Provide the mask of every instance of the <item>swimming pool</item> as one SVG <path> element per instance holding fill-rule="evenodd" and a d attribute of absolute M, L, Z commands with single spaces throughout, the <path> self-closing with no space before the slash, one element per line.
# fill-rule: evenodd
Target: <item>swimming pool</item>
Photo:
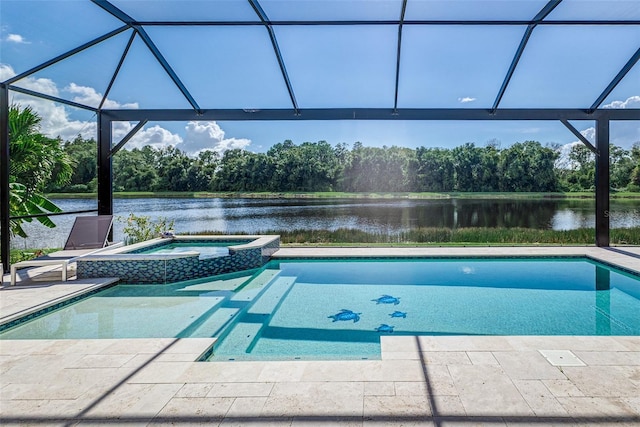
<path fill-rule="evenodd" d="M 271 261 L 262 269 L 170 285 L 116 285 L 84 300 L 7 330 L 0 337 L 4 339 L 159 337 L 219 337 L 209 360 L 380 358 L 380 335 L 640 335 L 640 278 L 585 258 L 536 259 L 340 259 Z"/>

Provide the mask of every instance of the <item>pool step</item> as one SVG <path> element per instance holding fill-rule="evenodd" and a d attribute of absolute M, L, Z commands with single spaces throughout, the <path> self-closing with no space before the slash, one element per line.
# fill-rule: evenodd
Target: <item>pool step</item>
<path fill-rule="evenodd" d="M 250 302 L 236 315 L 239 320 L 237 324 L 231 324 L 217 333 L 218 339 L 214 352 L 214 359 L 216 354 L 238 354 L 251 350 L 259 338 L 261 329 L 267 325 L 274 311 L 284 298 L 295 282 L 296 277 L 282 277 L 272 274 L 270 281 L 260 288 L 258 293 L 259 297 L 255 302 Z M 229 303 L 233 303 L 237 301 L 229 301 Z"/>
<path fill-rule="evenodd" d="M 255 303 L 249 308 L 248 313 L 255 314 L 273 314 L 275 308 L 279 305 L 295 282 L 297 277 L 281 276 L 276 279 L 264 293 L 261 297 L 260 300 Z"/>
<path fill-rule="evenodd" d="M 196 328 L 189 331 L 189 338 L 208 338 L 217 335 L 221 331 L 232 321 L 239 311 L 239 308 L 226 307 L 222 307 L 217 310 L 202 323 L 198 324 Z"/>
<path fill-rule="evenodd" d="M 245 285 L 238 288 L 235 295 L 230 299 L 234 301 L 252 301 L 262 292 L 267 285 L 279 276 L 280 270 L 266 269 L 250 279 L 246 281 Z"/>
<path fill-rule="evenodd" d="M 213 290 L 207 295 L 223 296 L 223 299 L 195 321 L 187 328 L 180 333 L 181 337 L 220 337 L 228 333 L 225 329 L 235 321 L 239 313 L 243 313 L 268 286 L 271 280 L 279 274 L 275 269 L 266 271 L 262 271 L 255 275 L 247 276 L 239 276 L 228 279 L 229 283 L 222 283 L 218 280 L 200 283 L 195 285 L 208 290 L 214 284 L 217 290 Z M 253 284 L 252 279 L 258 282 Z"/>
<path fill-rule="evenodd" d="M 232 329 L 230 333 L 214 348 L 212 359 L 215 360 L 229 360 L 234 358 L 232 357 L 246 352 L 251 345 L 255 338 L 259 333 L 262 327 L 263 323 L 237 323 Z"/>

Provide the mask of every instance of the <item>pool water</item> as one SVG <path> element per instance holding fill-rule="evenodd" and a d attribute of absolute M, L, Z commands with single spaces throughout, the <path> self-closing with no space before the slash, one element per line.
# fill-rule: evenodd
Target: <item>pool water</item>
<path fill-rule="evenodd" d="M 153 254 L 179 254 L 187 252 L 198 252 L 201 258 L 226 256 L 229 255 L 229 251 L 228 246 L 241 244 L 245 242 L 227 242 L 221 241 L 219 242 L 199 242 L 195 243 L 191 242 L 174 242 L 140 252 L 138 253 Z"/>
<path fill-rule="evenodd" d="M 4 339 L 159 337 L 219 337 L 210 360 L 355 359 L 380 358 L 380 335 L 640 335 L 640 278 L 583 258 L 560 259 L 440 259 L 292 260 L 272 261 L 259 270 L 170 285 L 118 285 L 77 303 L 5 331 L 0 337 Z"/>

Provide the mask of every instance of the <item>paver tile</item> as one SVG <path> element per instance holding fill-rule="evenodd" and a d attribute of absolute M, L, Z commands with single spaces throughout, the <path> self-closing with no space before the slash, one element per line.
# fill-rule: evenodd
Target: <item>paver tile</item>
<path fill-rule="evenodd" d="M 264 382 L 262 383 L 214 383 L 213 386 L 207 395 L 207 397 L 254 397 L 269 396 L 270 393 L 273 387 L 273 383 L 268 383 Z"/>
<path fill-rule="evenodd" d="M 537 416 L 559 416 L 564 417 L 569 416 L 567 412 L 557 400 L 553 394 L 545 385 L 541 380 L 515 380 L 514 383 L 520 393 Z"/>
<path fill-rule="evenodd" d="M 258 377 L 258 381 L 273 382 L 279 381 L 284 382 L 300 381 L 304 374 L 306 368 L 309 364 L 313 364 L 313 362 L 298 361 L 290 362 L 292 361 L 285 362 L 277 361 L 266 363 L 264 366 Z"/>
<path fill-rule="evenodd" d="M 633 372 L 624 368 L 615 366 L 588 366 L 586 367 L 567 367 L 563 368 L 564 375 L 575 384 L 575 386 L 587 396 L 616 397 L 634 397 L 640 395 L 640 385 L 632 379 Z"/>
<path fill-rule="evenodd" d="M 327 416 L 361 416 L 362 412 L 364 392 L 364 384 L 360 382 L 297 382 L 293 383 L 276 383 L 265 403 L 262 416 Z"/>
<path fill-rule="evenodd" d="M 422 353 L 428 365 L 435 365 L 458 364 L 471 364 L 471 361 L 468 356 L 466 352 L 462 351 L 444 351 L 432 352 L 428 351 Z"/>
<path fill-rule="evenodd" d="M 631 425 L 635 426 L 640 425 L 640 417 L 635 410 L 626 403 L 623 399 L 604 397 L 559 397 L 558 401 L 576 421 L 578 424 L 595 423 L 602 424 Z"/>
<path fill-rule="evenodd" d="M 150 425 L 164 425 L 168 426 L 179 425 L 216 425 L 220 423 L 226 415 L 234 400 L 233 398 L 180 398 L 174 397 L 157 413 Z"/>
<path fill-rule="evenodd" d="M 227 414 L 227 417 L 243 418 L 252 417 L 260 417 L 262 410 L 267 398 L 265 395 L 260 397 L 236 397 Z"/>
<path fill-rule="evenodd" d="M 584 393 L 576 387 L 574 383 L 567 379 L 562 380 L 542 380 L 542 381 L 551 393 L 556 397 L 584 397 Z"/>
<path fill-rule="evenodd" d="M 187 383 L 210 382 L 262 382 L 259 378 L 265 366 L 265 362 L 198 362 L 188 364 L 188 368 L 181 373 L 180 380 Z"/>
<path fill-rule="evenodd" d="M 189 362 L 154 362 L 142 367 L 129 381 L 129 383 L 148 383 L 152 384 L 165 383 L 174 383 L 187 382 L 181 379 L 183 375 L 193 364 Z"/>
<path fill-rule="evenodd" d="M 503 370 L 498 367 L 489 365 L 457 365 L 448 367 L 461 400 L 468 415 L 475 416 L 501 416 L 505 415 L 514 416 L 530 416 L 534 414 L 509 377 Z"/>
<path fill-rule="evenodd" d="M 385 381 L 373 381 L 369 382 L 364 382 L 364 396 L 370 396 L 383 395 L 390 396 L 395 395 L 395 386 L 393 382 Z"/>
<path fill-rule="evenodd" d="M 513 379 L 563 379 L 565 378 L 561 371 L 556 367 L 552 366 L 539 352 L 528 351 L 493 352 L 494 357 L 498 360 L 502 369 Z"/>
<path fill-rule="evenodd" d="M 640 366 L 640 350 L 638 351 L 575 351 L 576 355 L 587 364 L 591 366 L 602 365 L 600 366 L 615 365 Z"/>
<path fill-rule="evenodd" d="M 431 418 L 432 414 L 429 401 L 426 396 L 406 395 L 401 396 L 365 396 L 364 401 L 364 415 L 365 425 L 376 425 L 372 422 L 379 420 L 386 422 L 394 420 L 398 421 L 399 425 L 412 425 L 426 423 L 431 424 Z"/>
<path fill-rule="evenodd" d="M 492 352 L 484 351 L 468 351 L 467 355 L 473 365 L 499 365 L 498 360 L 494 356 Z"/>
<path fill-rule="evenodd" d="M 183 385 L 181 389 L 176 393 L 175 397 L 187 398 L 192 397 L 198 397 L 202 398 L 206 397 L 209 392 L 213 387 L 214 383 L 188 383 Z"/>
<path fill-rule="evenodd" d="M 171 400 L 182 386 L 182 384 L 123 384 L 100 400 L 83 415 L 90 419 L 95 418 L 102 418 L 111 419 L 120 417 L 141 419 L 152 418 Z"/>
<path fill-rule="evenodd" d="M 93 354 L 83 355 L 81 359 L 77 360 L 73 366 L 73 368 L 118 368 L 126 365 L 129 361 L 133 359 L 135 355 L 125 354 L 118 354 L 114 355 L 110 354 L 106 355 Z"/>
<path fill-rule="evenodd" d="M 318 361 L 314 362 L 309 362 L 305 367 L 304 372 L 300 380 L 303 381 L 336 381 L 340 382 L 345 381 L 371 381 L 382 380 L 382 374 L 383 366 L 381 361 Z"/>
<path fill-rule="evenodd" d="M 514 350 L 507 337 L 497 336 L 485 336 L 481 337 L 469 336 L 419 336 L 419 342 L 420 344 L 419 349 L 424 352 L 429 351 L 509 351 Z"/>

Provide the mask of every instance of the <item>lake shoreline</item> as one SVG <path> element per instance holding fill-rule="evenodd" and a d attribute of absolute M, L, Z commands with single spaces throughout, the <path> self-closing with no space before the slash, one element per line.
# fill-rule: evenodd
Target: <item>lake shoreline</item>
<path fill-rule="evenodd" d="M 114 198 L 204 198 L 218 198 L 227 199 L 234 198 L 257 199 L 353 199 L 415 200 L 419 199 L 426 200 L 451 199 L 595 199 L 594 193 L 590 192 L 458 192 L 436 193 L 356 193 L 334 192 L 113 192 Z M 60 199 L 91 199 L 97 197 L 97 193 L 52 193 L 45 195 L 49 198 Z M 609 197 L 613 199 L 625 199 L 640 200 L 640 192 L 613 192 Z"/>
<path fill-rule="evenodd" d="M 233 198 L 189 197 L 121 197 L 114 198 L 114 241 L 122 240 L 127 217 L 132 213 L 155 221 L 161 218 L 174 222 L 174 230 L 180 234 L 211 232 L 230 234 L 244 233 L 263 234 L 268 230 L 292 232 L 290 242 L 369 242 L 392 243 L 409 241 L 416 242 L 527 242 L 590 243 L 593 239 L 593 232 L 573 237 L 546 236 L 540 232 L 522 230 L 569 230 L 593 228 L 595 223 L 595 200 L 585 198 L 543 198 L 521 193 L 519 197 L 498 197 L 494 194 L 484 194 L 484 198 L 475 197 L 401 198 L 380 198 L 370 193 L 367 197 L 349 198 L 305 197 L 250 198 L 237 195 Z M 96 199 L 65 198 L 67 199 L 50 199 L 68 214 L 55 216 L 56 228 L 50 229 L 35 223 L 25 223 L 28 239 L 12 239 L 12 248 L 59 247 L 64 244 L 77 212 L 93 212 L 97 210 Z M 640 222 L 640 199 L 619 198 L 610 201 L 610 228 L 634 229 L 631 236 L 621 236 L 620 242 L 639 242 L 638 237 Z M 486 234 L 482 229 L 494 229 Z"/>

